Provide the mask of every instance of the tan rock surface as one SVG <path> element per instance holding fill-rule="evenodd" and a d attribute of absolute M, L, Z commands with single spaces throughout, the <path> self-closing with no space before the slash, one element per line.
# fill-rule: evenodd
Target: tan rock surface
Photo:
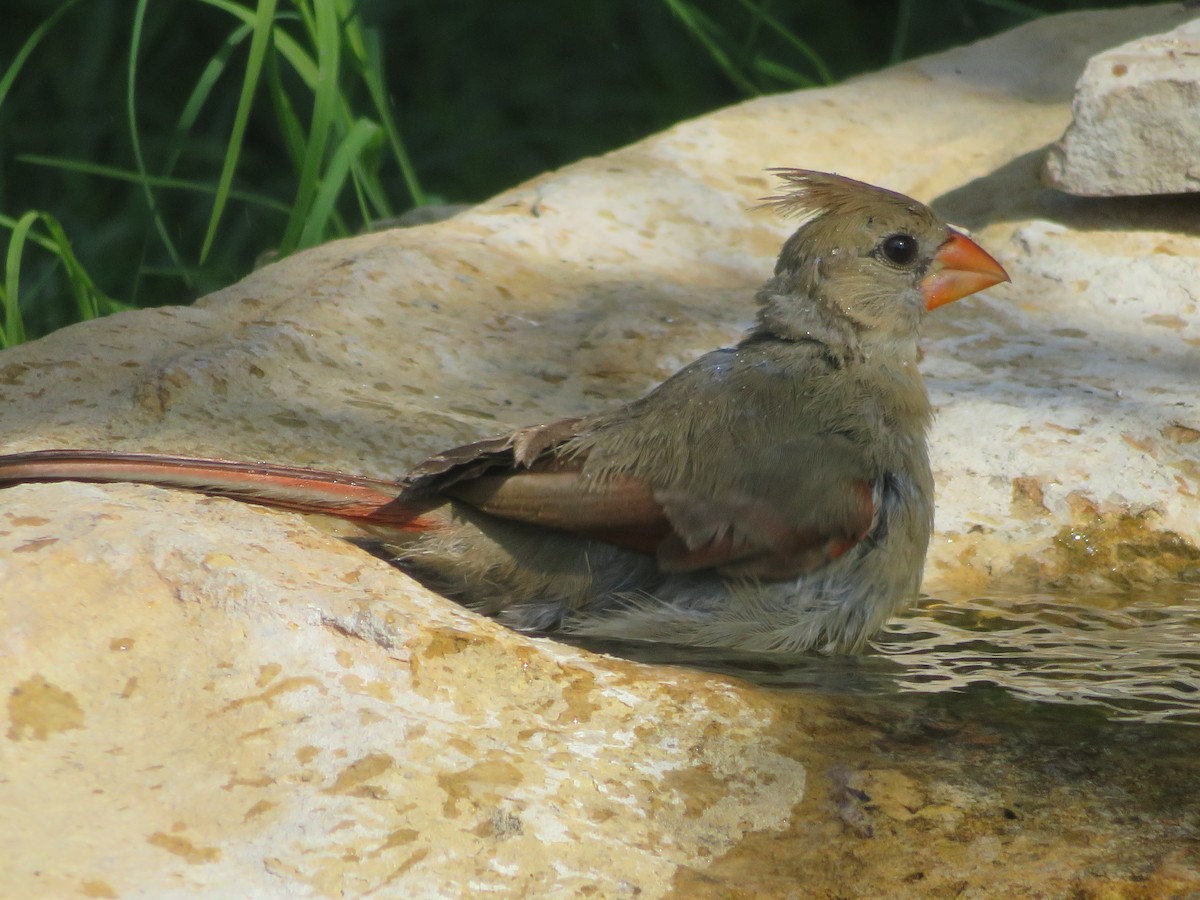
<path fill-rule="evenodd" d="M 763 740 L 779 713 L 738 689 L 702 675 L 606 661 L 550 642 L 529 640 L 410 586 L 389 566 L 294 520 L 233 503 L 153 491 L 52 486 L 6 492 L 0 539 L 5 602 L 0 623 L 6 732 L 0 738 L 0 895 L 72 896 L 89 884 L 106 884 L 118 896 L 202 892 L 238 896 L 298 893 L 469 896 L 496 890 L 580 892 L 596 884 L 617 891 L 662 894 L 678 866 L 699 865 L 727 851 L 748 831 L 779 829 L 804 793 L 804 769 L 773 740 Z"/>
<path fill-rule="evenodd" d="M 0 892 L 16 896 L 451 895 L 466 893 L 727 896 L 738 891 L 864 896 L 1100 894 L 1139 885 L 1196 891 L 1196 739 L 1187 732 L 1025 718 L 933 698 L 785 694 L 698 672 L 617 661 L 514 635 L 421 590 L 400 574 L 300 517 L 143 488 L 50 485 L 0 492 Z M 431 450 L 519 424 L 630 399 L 703 350 L 731 342 L 752 317 L 752 291 L 766 276 L 787 225 L 748 208 L 773 187 L 762 169 L 779 164 L 833 169 L 918 195 L 970 228 L 1010 267 L 1015 285 L 943 310 L 930 327 L 925 367 L 940 414 L 933 440 L 939 483 L 939 528 L 927 587 L 945 596 L 1049 585 L 1139 587 L 1195 575 L 1200 541 L 1197 274 L 1200 239 L 1191 209 L 1171 198 L 1116 205 L 1063 197 L 1037 184 L 1044 147 L 1064 131 L 1074 80 L 1096 50 L 1177 25 L 1185 14 L 1175 6 L 1050 19 L 980 44 L 827 89 L 756 100 L 688 123 L 627 149 L 537 179 L 445 224 L 343 240 L 276 264 L 190 308 L 148 311 L 92 322 L 0 354 L 0 450 L 79 445 L 257 458 L 392 476 Z"/>

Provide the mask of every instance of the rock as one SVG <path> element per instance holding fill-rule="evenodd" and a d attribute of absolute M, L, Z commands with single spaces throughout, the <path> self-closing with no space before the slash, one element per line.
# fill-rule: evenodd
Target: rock
<path fill-rule="evenodd" d="M 1071 123 L 1061 141 L 1051 148 L 1046 160 L 1045 175 L 1050 186 L 1082 196 L 1118 196 L 1200 192 L 1200 68 L 1200 18 L 1167 32 L 1135 40 L 1096 55 L 1089 61 L 1077 85 Z"/>
<path fill-rule="evenodd" d="M 55 485 L 6 491 L 0 521 L 4 730 L 0 730 L 0 895 L 66 896 L 107 884 L 110 896 L 363 894 L 375 889 L 406 896 L 464 896 L 539 884 L 570 895 L 604 883 L 616 893 L 662 894 L 678 866 L 697 866 L 730 850 L 746 832 L 781 828 L 804 794 L 805 768 L 780 746 L 778 712 L 731 684 L 698 673 L 657 671 L 520 636 L 405 583 L 391 567 L 294 520 L 238 504 L 158 491 Z"/>
<path fill-rule="evenodd" d="M 813 660 L 785 683 L 831 685 L 830 693 L 774 690 L 693 669 L 629 662 L 511 633 L 427 592 L 314 519 L 146 487 L 22 485 L 0 493 L 0 894 L 19 896 L 599 894 L 917 896 L 935 894 L 1058 895 L 1200 890 L 1192 846 L 1200 763 L 1192 731 L 1108 721 L 1094 712 L 977 694 L 896 693 L 888 659 Z M 773 188 L 763 169 L 781 164 L 833 169 L 917 195 L 973 230 L 1009 266 L 1015 284 L 952 306 L 931 320 L 924 365 L 940 413 L 932 439 L 939 482 L 938 530 L 926 588 L 949 600 L 1056 587 L 1130 590 L 1193 576 L 1200 537 L 1196 260 L 1200 251 L 1192 207 L 1175 197 L 1102 205 L 1044 189 L 1037 178 L 1044 146 L 1063 132 L 1078 72 L 1097 50 L 1176 25 L 1185 14 L 1174 5 L 1046 18 L 1004 36 L 837 86 L 746 102 L 523 185 L 449 221 L 336 242 L 276 263 L 188 308 L 153 309 L 90 322 L 0 354 L 0 451 L 72 446 L 226 455 L 392 476 L 431 451 L 523 423 L 594 409 L 635 396 L 699 353 L 737 339 L 788 226 L 750 208 Z M 1185 666 L 1188 630 L 1176 628 L 1168 652 Z"/>

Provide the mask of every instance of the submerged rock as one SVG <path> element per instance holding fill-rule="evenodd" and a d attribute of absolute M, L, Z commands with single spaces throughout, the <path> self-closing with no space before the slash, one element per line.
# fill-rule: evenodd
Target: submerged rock
<path fill-rule="evenodd" d="M 1138 885 L 1153 894 L 1200 889 L 1193 852 L 1198 761 L 1193 731 L 1106 723 L 1098 714 L 983 695 L 846 693 L 888 660 L 816 661 L 826 693 L 785 692 L 691 669 L 616 660 L 507 631 L 427 592 L 314 521 L 230 502 L 131 486 L 27 485 L 0 492 L 0 691 L 6 705 L 0 763 L 0 894 L 93 896 L 552 893 L 654 896 L 799 891 L 855 896 L 924 896 L 934 891 L 1098 895 Z M 1044 19 L 1009 34 L 830 88 L 759 99 L 683 124 L 631 147 L 536 179 L 443 223 L 342 240 L 278 262 L 188 308 L 154 309 L 87 323 L 0 354 L 0 451 L 75 446 L 258 458 L 391 477 L 433 450 L 541 419 L 593 410 L 637 395 L 699 353 L 737 339 L 788 226 L 750 208 L 773 187 L 764 169 L 785 164 L 833 170 L 913 194 L 977 233 L 1012 272 L 1014 283 L 931 316 L 924 366 L 940 414 L 931 440 L 938 477 L 938 526 L 926 588 L 944 598 L 1058 586 L 1125 591 L 1194 578 L 1200 533 L 1197 274 L 1200 240 L 1191 206 L 1176 198 L 1108 202 L 1066 197 L 1039 184 L 1043 151 L 1068 125 L 1072 85 L 1095 52 L 1180 23 L 1187 13 L 1172 5 Z"/>

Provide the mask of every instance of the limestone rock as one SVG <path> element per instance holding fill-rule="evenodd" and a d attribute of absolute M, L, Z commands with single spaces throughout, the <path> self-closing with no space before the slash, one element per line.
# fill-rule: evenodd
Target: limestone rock
<path fill-rule="evenodd" d="M 834 695 L 765 690 L 719 674 L 616 660 L 511 633 L 430 594 L 312 520 L 235 503 L 131 486 L 25 485 L 0 492 L 0 894 L 15 896 L 578 895 L 824 894 L 842 896 L 1059 895 L 1200 890 L 1192 844 L 1200 776 L 1194 733 L 1107 722 L 1083 710 L 1067 721 L 1034 704 L 848 690 L 888 666 L 887 660 L 819 660 L 786 683 L 834 685 Z M 521 186 L 446 222 L 339 241 L 276 263 L 188 308 L 151 309 L 84 324 L 0 354 L 0 451 L 82 446 L 270 459 L 391 477 L 435 449 L 545 418 L 592 410 L 636 396 L 699 353 L 737 339 L 788 226 L 750 208 L 773 187 L 764 169 L 785 164 L 831 169 L 917 195 L 969 228 L 1010 268 L 1015 284 L 942 310 L 931 322 L 924 365 L 940 415 L 932 439 L 939 486 L 938 529 L 926 588 L 946 598 L 1061 586 L 1131 589 L 1194 576 L 1200 542 L 1197 271 L 1200 248 L 1192 207 L 1174 197 L 1100 205 L 1041 187 L 1042 149 L 1067 127 L 1072 84 L 1097 50 L 1179 24 L 1185 14 L 1174 5 L 1043 19 L 1007 35 L 840 85 L 743 103 Z M 1176 630 L 1170 653 L 1187 655 L 1187 633 Z"/>
<path fill-rule="evenodd" d="M 1048 183 L 1062 190 L 1083 196 L 1126 196 L 1200 191 L 1200 18 L 1167 32 L 1135 40 L 1099 54 L 1090 60 L 1076 87 L 1072 122 L 1060 142 L 1048 153 L 1045 170 Z"/>
<path fill-rule="evenodd" d="M 747 831 L 781 828 L 804 795 L 804 767 L 778 745 L 776 711 L 701 673 L 653 671 L 517 635 L 412 586 L 389 566 L 294 520 L 230 502 L 138 489 L 53 486 L 6 491 L 0 519 L 0 582 L 3 586 L 0 683 L 6 715 L 0 743 L 0 895 L 69 896 L 106 884 L 114 896 L 323 896 L 383 890 L 393 896 L 463 896 L 541 886 L 574 895 L 600 883 L 619 893 L 662 894 L 674 871 L 728 852 Z"/>

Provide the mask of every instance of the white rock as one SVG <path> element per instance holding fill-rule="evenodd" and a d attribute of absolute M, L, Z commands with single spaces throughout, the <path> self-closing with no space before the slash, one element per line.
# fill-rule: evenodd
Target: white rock
<path fill-rule="evenodd" d="M 1045 172 L 1050 185 L 1083 196 L 1126 196 L 1200 191 L 1200 18 L 1165 33 L 1139 39 L 1096 55 L 1089 62 L 1076 87 L 1072 123 L 1047 156 Z"/>

